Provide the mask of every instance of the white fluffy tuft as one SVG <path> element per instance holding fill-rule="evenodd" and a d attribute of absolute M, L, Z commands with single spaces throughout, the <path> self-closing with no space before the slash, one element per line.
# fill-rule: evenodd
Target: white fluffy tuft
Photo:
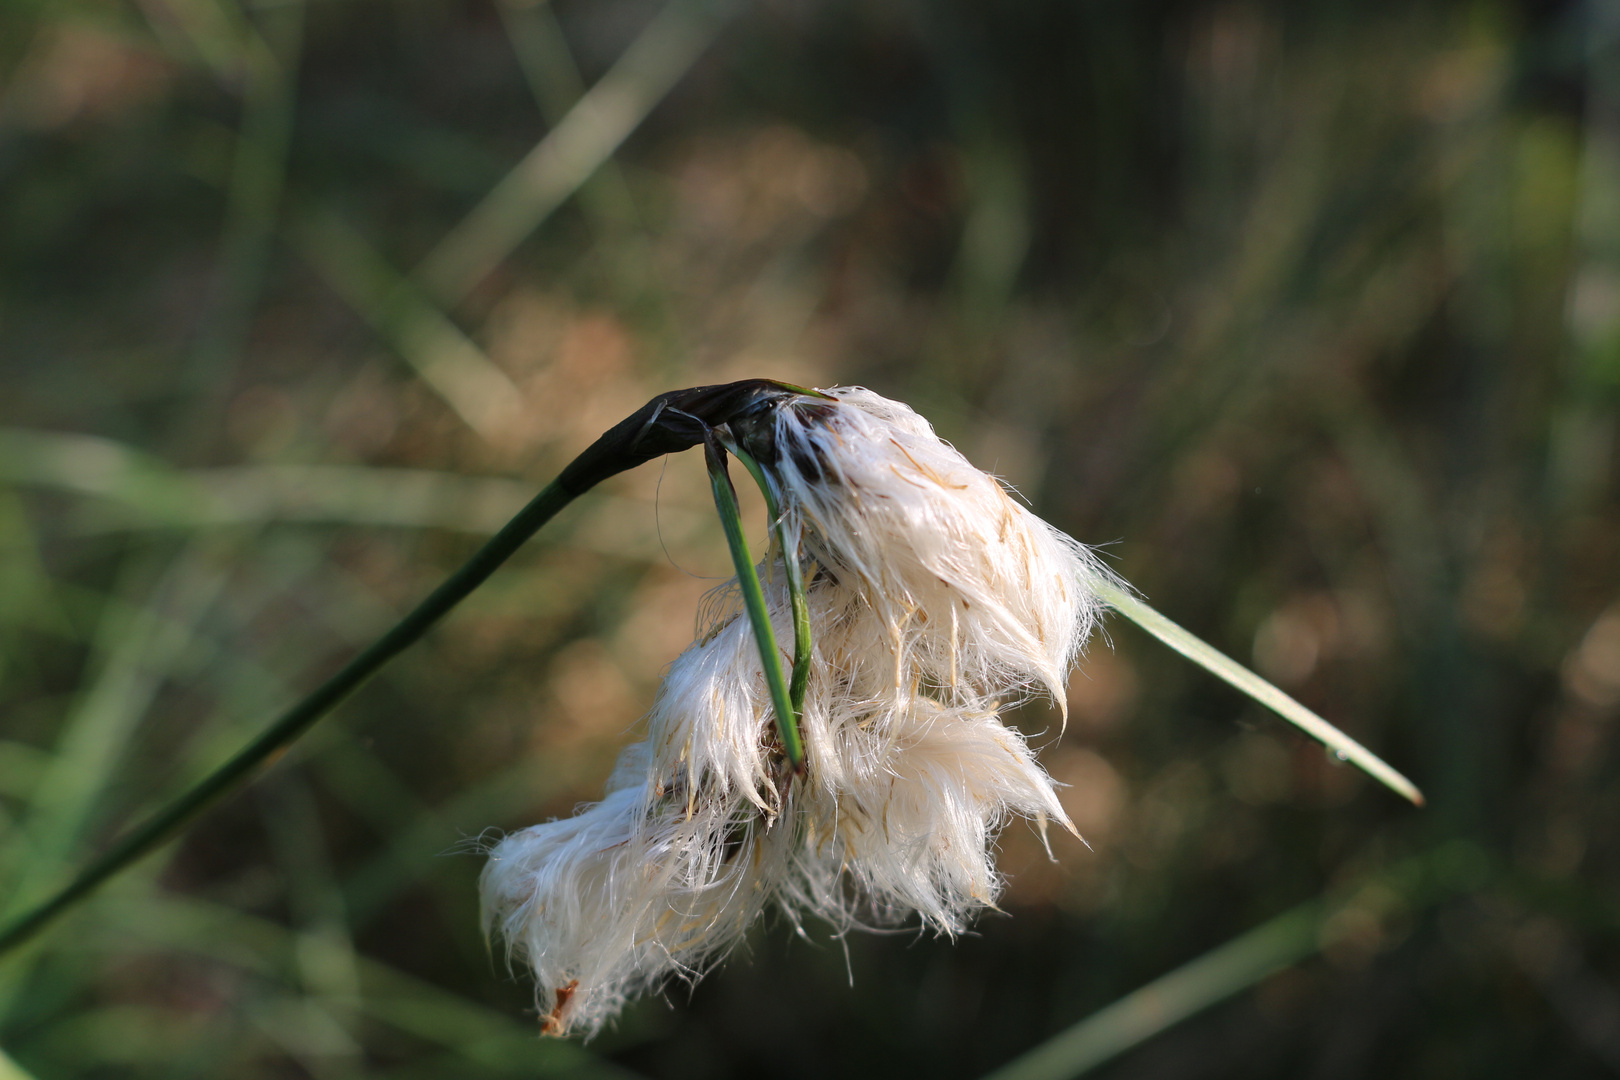
<path fill-rule="evenodd" d="M 1013 815 L 1070 826 L 1048 777 L 1021 736 L 998 719 L 1005 702 L 1044 692 L 1062 705 L 1064 683 L 1102 608 L 1093 585 L 1108 574 L 1090 551 L 1013 502 L 996 480 L 974 468 L 910 408 L 859 388 L 837 388 L 831 402 L 803 396 L 778 412 L 773 433 L 777 460 L 766 462 L 808 583 L 814 651 L 802 722 L 808 772 L 795 778 L 782 761 L 771 702 L 747 619 L 733 614 L 710 626 L 670 667 L 650 715 L 648 739 L 624 751 L 604 798 L 568 818 L 525 829 L 495 844 L 481 879 L 485 928 L 534 971 L 544 1031 L 593 1033 L 632 996 L 657 987 L 672 975 L 692 979 L 730 950 L 769 904 L 797 923 L 809 913 L 842 930 L 870 923 L 893 925 L 915 916 L 942 933 L 956 933 L 1000 891 L 991 848 L 997 832 Z M 764 565 L 771 616 L 788 667 L 794 634 L 778 551 Z"/>

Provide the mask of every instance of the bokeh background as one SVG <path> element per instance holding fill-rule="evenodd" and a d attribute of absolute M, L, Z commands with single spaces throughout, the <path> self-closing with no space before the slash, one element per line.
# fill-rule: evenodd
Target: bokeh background
<path fill-rule="evenodd" d="M 1426 788 L 1431 806 L 1415 811 L 1118 619 L 1074 678 L 1067 733 L 1044 706 L 1021 712 L 1091 846 L 1059 839 L 1052 863 L 1022 822 L 1002 835 L 1006 898 L 958 942 L 913 932 L 797 937 L 777 919 L 699 985 L 641 1001 L 595 1043 L 540 1042 L 527 984 L 487 953 L 477 925 L 475 837 L 564 814 L 599 789 L 728 560 L 697 459 L 651 464 L 583 499 L 450 619 L 261 778 L 0 968 L 0 1073 L 15 1078 L 981 1076 L 1125 997 L 1055 1076 L 1115 1049 L 1107 1077 L 1597 1076 L 1620 1070 L 1620 538 L 1613 416 L 1620 357 L 1620 8 L 1614 1 L 1358 3 L 878 0 L 5 0 L 0 27 L 0 907 L 12 915 L 229 752 L 410 607 L 593 437 L 657 391 L 747 376 L 864 385 L 909 402 L 1058 526 L 1105 550 L 1155 605 L 1360 737 Z M 1155 1002 L 1124 995 L 1220 948 L 1198 971 L 1211 1008 L 1155 1034 Z"/>

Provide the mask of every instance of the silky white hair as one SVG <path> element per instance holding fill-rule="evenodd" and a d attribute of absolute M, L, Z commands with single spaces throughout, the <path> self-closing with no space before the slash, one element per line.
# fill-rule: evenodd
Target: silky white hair
<path fill-rule="evenodd" d="M 1109 574 L 1090 551 L 1016 504 L 994 478 L 977 470 L 911 409 L 860 388 L 836 388 L 823 400 L 804 395 L 777 410 L 770 432 L 775 459 L 761 461 L 780 505 L 789 550 L 774 545 L 763 566 L 771 619 L 789 665 L 793 628 L 782 560 L 798 559 L 804 570 L 814 646 L 801 723 L 808 770 L 799 777 L 786 768 L 751 626 L 729 604 L 670 667 L 649 717 L 647 739 L 624 750 L 602 800 L 561 819 L 513 833 L 492 847 L 481 881 L 484 927 L 533 970 L 544 1032 L 596 1032 L 631 996 L 660 986 L 670 975 L 694 979 L 732 948 L 769 905 L 797 925 L 810 913 L 841 931 L 860 925 L 895 925 L 915 916 L 940 933 L 955 934 L 1000 892 L 991 844 L 1013 815 L 1073 828 L 1023 736 L 999 720 L 1006 704 L 1044 693 L 1063 705 L 1065 680 L 1102 609 L 1094 585 Z"/>

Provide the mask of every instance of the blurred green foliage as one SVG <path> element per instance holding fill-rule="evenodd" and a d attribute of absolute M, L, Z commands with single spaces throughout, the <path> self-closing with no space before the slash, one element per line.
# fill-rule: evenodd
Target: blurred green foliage
<path fill-rule="evenodd" d="M 1563 1076 L 1620 1069 L 1620 772 L 1620 549 L 1614 411 L 1620 368 L 1620 16 L 1614 2 L 1365 5 L 1033 0 L 1016 4 L 575 0 L 10 0 L 0 17 L 0 911 L 14 916 L 141 815 L 209 769 L 420 597 L 593 436 L 662 389 L 762 374 L 807 384 L 860 383 L 910 402 L 1059 526 L 1107 549 L 1158 608 L 1272 678 L 1415 778 L 1432 802 L 1417 813 L 1123 624 L 1070 685 L 1071 721 L 1023 710 L 1092 848 L 1059 842 L 1055 864 L 1022 824 L 1003 834 L 1004 907 L 955 944 L 903 933 L 800 940 L 770 925 L 701 985 L 642 1002 L 592 1046 L 538 1041 L 526 988 L 479 939 L 471 837 L 544 819 L 595 795 L 727 558 L 698 461 L 648 466 L 580 502 L 441 628 L 267 774 L 0 970 L 0 1077 L 982 1075 L 1108 1007 L 1046 1050 L 1123 1076 Z"/>

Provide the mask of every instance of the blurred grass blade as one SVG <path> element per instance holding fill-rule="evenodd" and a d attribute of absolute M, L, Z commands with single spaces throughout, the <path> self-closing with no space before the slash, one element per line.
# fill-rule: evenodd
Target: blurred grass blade
<path fill-rule="evenodd" d="M 26 831 L 31 850 L 27 873 L 16 883 L 2 910 L 10 916 L 29 885 L 48 879 L 70 856 L 90 826 L 94 814 L 137 729 L 196 636 L 196 627 L 224 588 L 227 576 L 218 554 L 199 541 L 185 548 L 153 584 L 147 580 L 153 570 L 148 559 L 136 557 L 122 576 L 129 579 L 105 605 L 91 644 L 90 677 L 82 686 L 61 727 L 53 753 L 31 797 Z M 138 588 L 145 596 L 139 603 L 129 603 L 121 594 Z"/>
<path fill-rule="evenodd" d="M 0 739 L 0 796 L 21 800 L 29 798 L 40 777 L 46 774 L 52 757 L 48 752 L 29 744 L 9 739 Z"/>
<path fill-rule="evenodd" d="M 452 308 L 597 170 L 695 63 L 737 5 L 737 0 L 670 0 L 614 65 L 568 113 L 424 260 L 415 275 L 425 289 L 445 305 Z"/>
<path fill-rule="evenodd" d="M 219 83 L 226 86 L 235 86 L 241 77 L 243 41 L 248 32 L 243 12 L 237 4 L 211 0 L 172 0 L 162 5 L 143 4 L 137 5 L 151 24 L 154 32 L 160 40 L 170 41 L 178 38 L 211 72 Z"/>
<path fill-rule="evenodd" d="M 560 124 L 587 89 L 552 4 L 517 0 L 500 0 L 495 4 L 535 101 L 550 128 Z M 610 156 L 580 189 L 582 206 L 607 221 L 626 224 L 635 221 L 635 200 L 629 184 Z M 625 235 L 619 239 L 637 249 L 644 248 L 638 239 Z"/>
<path fill-rule="evenodd" d="M 38 486 L 109 501 L 128 513 L 75 506 L 55 526 L 55 535 L 76 537 L 143 528 L 197 529 L 276 523 L 352 525 L 439 529 L 486 536 L 497 532 L 534 495 L 532 483 L 503 476 L 480 476 L 425 469 L 351 465 L 246 465 L 182 470 L 116 441 L 85 435 L 0 428 L 0 483 Z M 707 528 L 708 512 L 665 503 L 654 525 L 650 501 L 593 491 L 582 499 L 594 510 L 572 529 L 553 534 L 553 542 L 573 542 L 638 558 L 655 558 L 661 551 L 657 529 L 670 536 L 687 537 Z M 18 549 L 12 545 L 5 557 L 15 561 Z"/>
<path fill-rule="evenodd" d="M 1118 1056 L 1181 1021 L 1312 955 L 1317 950 L 1323 910 L 1321 902 L 1313 901 L 1297 907 L 1114 1002 L 988 1075 L 984 1080 L 1068 1080 Z"/>
<path fill-rule="evenodd" d="M 259 300 L 281 204 L 295 113 L 298 64 L 301 56 L 304 17 L 302 0 L 291 0 L 259 14 L 262 31 L 245 20 L 239 53 L 242 114 L 227 194 L 226 217 L 220 243 L 216 289 L 193 348 L 190 376 L 211 405 L 234 374 Z M 211 408 L 201 408 L 195 424 L 215 423 Z"/>
<path fill-rule="evenodd" d="M 1424 797 L 1413 783 L 1355 740 L 1273 685 L 1148 606 L 1125 589 L 1105 582 L 1098 589 L 1106 603 L 1167 645 L 1280 715 L 1326 745 L 1344 760 L 1354 763 L 1370 775 L 1418 806 L 1424 805 Z"/>
<path fill-rule="evenodd" d="M 617 1080 L 632 1080 L 637 1074 L 598 1057 L 575 1042 L 557 1039 L 540 1041 L 534 1029 L 496 1010 L 361 953 L 354 958 L 359 982 L 357 1006 L 365 1016 L 404 1034 L 452 1050 L 461 1060 L 441 1071 L 442 1076 L 465 1076 L 467 1061 L 507 1074 L 529 1077 L 561 1073 L 573 1077 L 597 1076 Z M 121 896 L 87 942 L 77 942 L 78 947 L 134 952 L 157 948 L 173 949 L 222 962 L 268 980 L 297 960 L 299 953 L 322 944 L 319 939 L 223 905 L 178 895 Z"/>
<path fill-rule="evenodd" d="M 586 92 L 584 80 L 571 52 L 553 8 L 548 4 L 537 4 L 521 0 L 498 0 L 495 5 L 534 99 L 548 124 L 554 126 L 566 118 L 568 112 Z"/>
<path fill-rule="evenodd" d="M 37 484 L 120 501 L 141 510 L 144 514 L 162 520 L 189 520 L 195 516 L 207 498 L 197 486 L 162 461 L 112 440 L 95 436 L 0 428 L 0 482 Z"/>
<path fill-rule="evenodd" d="M 294 950 L 293 961 L 308 1009 L 325 1014 L 336 1031 L 321 1059 L 325 1070 L 352 1075 L 360 1071 L 360 1046 L 348 1033 L 355 1030 L 362 985 L 357 966 L 358 954 L 337 883 L 328 837 L 307 778 L 296 769 L 279 773 L 275 782 L 259 788 L 260 816 L 287 889 L 288 913 L 305 946 Z"/>
<path fill-rule="evenodd" d="M 399 274 L 353 227 L 331 210 L 315 210 L 299 214 L 291 227 L 298 247 L 326 282 L 406 360 L 423 380 L 474 430 L 486 439 L 496 439 L 521 413 L 522 392 L 497 365 L 411 282 Z"/>
<path fill-rule="evenodd" d="M 126 556 L 111 594 L 99 600 L 99 615 L 89 640 L 83 678 L 64 714 L 41 774 L 32 786 L 20 828 L 5 831 L 3 851 L 8 891 L 0 905 L 0 919 L 12 920 L 58 885 L 84 838 L 89 835 L 119 766 L 125 762 L 136 734 L 164 686 L 194 642 L 198 623 L 216 600 L 227 579 L 210 541 L 190 543 L 163 567 L 158 552 L 137 550 Z M 27 1001 L 26 973 L 13 969 L 11 979 L 0 980 L 0 1015 L 9 1018 Z"/>
<path fill-rule="evenodd" d="M 8 1055 L 0 1049 L 0 1080 L 34 1080 L 33 1075 L 21 1067 Z"/>
<path fill-rule="evenodd" d="M 333 465 L 263 465 L 194 470 L 187 475 L 212 498 L 212 512 L 221 523 L 279 521 L 435 528 L 485 535 L 498 531 L 534 495 L 532 483 L 498 476 L 471 476 L 421 469 Z"/>
<path fill-rule="evenodd" d="M 784 750 L 795 771 L 802 772 L 804 767 L 804 751 L 787 682 L 782 670 L 781 657 L 760 581 L 744 533 L 735 491 L 726 469 L 721 450 L 712 443 L 705 443 L 705 452 L 716 504 L 727 539 L 747 615 L 751 624 L 776 713 Z"/>

